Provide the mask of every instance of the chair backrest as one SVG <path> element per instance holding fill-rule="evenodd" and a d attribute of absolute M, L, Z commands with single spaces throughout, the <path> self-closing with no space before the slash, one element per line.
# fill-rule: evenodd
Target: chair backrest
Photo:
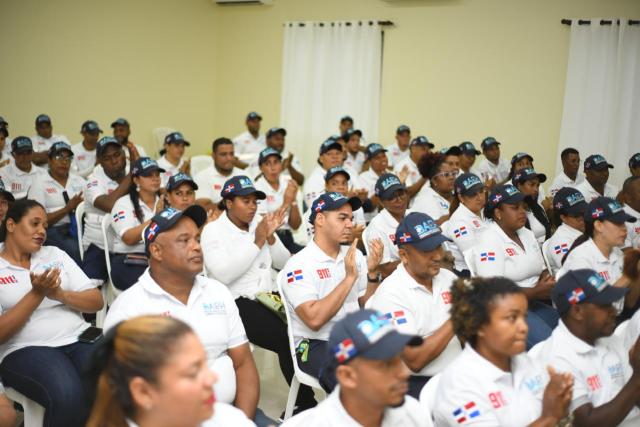
<path fill-rule="evenodd" d="M 213 160 L 211 156 L 203 155 L 197 155 L 191 157 L 190 162 L 190 168 L 191 176 L 195 178 L 196 175 L 201 171 L 213 165 Z"/>
<path fill-rule="evenodd" d="M 476 276 L 476 270 L 474 260 L 474 253 L 473 248 L 472 248 L 463 252 L 463 257 L 472 277 Z"/>
<path fill-rule="evenodd" d="M 284 270 L 281 270 L 277 275 L 276 279 L 277 283 L 277 288 L 281 299 L 284 306 L 287 322 L 287 333 L 289 342 L 290 350 L 294 363 L 294 368 L 298 370 L 295 345 L 293 334 L 292 318 L 291 311 L 290 313 L 291 308 L 285 296 L 282 285 L 282 280 L 284 276 Z"/>
<path fill-rule="evenodd" d="M 109 231 L 112 221 L 110 213 L 106 213 L 103 218 L 101 225 L 103 242 L 105 255 L 105 260 L 109 279 L 111 282 L 111 269 L 109 253 L 109 248 L 112 247 L 113 241 L 113 237 Z"/>
<path fill-rule="evenodd" d="M 77 227 L 77 237 L 79 248 L 80 258 L 82 261 L 84 254 L 83 239 L 84 223 L 85 203 L 83 202 L 78 205 L 75 211 L 75 216 Z"/>
<path fill-rule="evenodd" d="M 548 257 L 548 249 L 550 242 L 550 240 L 546 240 L 542 245 L 541 249 L 544 262 L 546 267 L 550 274 L 554 276 L 556 272 L 552 267 L 552 266 Z"/>
<path fill-rule="evenodd" d="M 151 157 L 155 158 L 159 156 L 159 152 L 164 146 L 164 140 L 167 135 L 171 133 L 176 131 L 175 129 L 168 127 L 158 127 L 153 130 L 154 141 L 156 145 L 156 149 L 154 153 L 153 153 Z"/>
<path fill-rule="evenodd" d="M 437 395 L 438 388 L 441 377 L 441 373 L 438 373 L 431 378 L 423 387 L 419 395 L 419 401 L 422 406 L 428 410 L 431 415 L 436 405 Z"/>

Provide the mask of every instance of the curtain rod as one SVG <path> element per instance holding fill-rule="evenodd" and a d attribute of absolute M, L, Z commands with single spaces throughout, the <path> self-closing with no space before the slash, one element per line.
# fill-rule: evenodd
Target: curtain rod
<path fill-rule="evenodd" d="M 615 24 L 618 25 L 620 24 L 620 20 L 613 21 L 611 20 L 600 20 L 600 25 L 611 25 Z M 589 25 L 593 22 L 590 20 L 584 20 L 580 19 L 579 21 L 578 19 L 578 25 Z M 562 24 L 571 26 L 570 25 L 572 24 L 572 20 L 570 19 L 562 19 L 561 22 Z M 629 20 L 627 25 L 640 25 L 640 20 Z"/>
<path fill-rule="evenodd" d="M 392 26 L 395 24 L 391 21 L 385 20 L 387 21 L 358 21 L 358 25 L 367 24 L 372 25 L 376 23 L 381 26 Z M 336 22 L 319 22 L 316 24 L 322 27 L 326 25 L 336 26 Z M 284 26 L 288 25 L 289 27 L 296 25 L 300 27 L 306 26 L 305 22 L 300 22 L 296 24 L 292 23 L 285 23 Z M 344 22 L 344 26 L 350 26 L 354 24 L 351 22 Z M 337 25 L 342 25 L 342 22 L 338 22 Z"/>

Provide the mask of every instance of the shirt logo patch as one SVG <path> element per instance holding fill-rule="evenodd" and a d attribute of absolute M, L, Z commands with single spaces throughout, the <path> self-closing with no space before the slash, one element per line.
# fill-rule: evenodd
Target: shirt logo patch
<path fill-rule="evenodd" d="M 220 302 L 207 303 L 203 303 L 203 310 L 206 315 L 210 315 L 221 314 L 225 315 L 226 314 L 226 310 L 225 303 L 220 301 Z"/>
<path fill-rule="evenodd" d="M 391 234 L 390 233 L 389 238 L 392 243 L 395 243 L 396 239 L 395 234 Z"/>
<path fill-rule="evenodd" d="M 455 237 L 458 238 L 462 236 L 469 235 L 465 226 L 463 226 L 458 229 L 455 229 L 454 232 Z"/>
<path fill-rule="evenodd" d="M 516 256 L 516 252 L 515 249 L 511 248 L 506 248 L 506 254 L 509 256 Z"/>
<path fill-rule="evenodd" d="M 597 374 L 587 378 L 587 384 L 589 388 L 590 391 L 596 391 L 603 387 L 602 386 L 602 385 L 598 375 Z"/>
<path fill-rule="evenodd" d="M 541 375 L 534 376 L 536 377 L 525 379 L 524 383 L 529 391 L 533 394 L 537 394 L 539 392 L 543 389 L 543 380 Z"/>
<path fill-rule="evenodd" d="M 14 182 L 11 183 L 12 192 L 20 191 L 22 187 L 22 184 Z"/>
<path fill-rule="evenodd" d="M 345 339 L 333 348 L 334 355 L 338 362 L 343 362 L 356 355 L 357 351 L 351 339 Z"/>
<path fill-rule="evenodd" d="M 624 382 L 624 375 L 622 365 L 621 363 L 616 363 L 616 364 L 608 366 L 607 368 L 612 380 L 616 381 L 620 381 Z"/>
<path fill-rule="evenodd" d="M 491 261 L 495 261 L 495 252 L 484 252 L 480 254 L 480 261 L 483 262 Z"/>
<path fill-rule="evenodd" d="M 582 288 L 577 288 L 572 291 L 568 293 L 567 294 L 567 299 L 570 304 L 573 305 L 577 304 L 582 301 L 586 299 L 586 296 Z"/>
<path fill-rule="evenodd" d="M 388 312 L 390 313 L 385 313 L 384 317 L 396 325 L 405 324 L 407 323 L 407 320 L 405 314 L 403 310 L 398 310 L 400 311 Z"/>
<path fill-rule="evenodd" d="M 45 189 L 48 194 L 53 194 L 57 192 L 55 188 L 47 188 Z"/>
<path fill-rule="evenodd" d="M 503 396 L 501 392 L 497 391 L 499 392 L 493 392 L 488 395 L 490 401 L 494 409 L 498 409 L 502 407 L 507 405 L 507 403 Z"/>
<path fill-rule="evenodd" d="M 610 280 L 610 276 L 608 271 L 605 270 L 605 271 L 598 272 L 598 273 L 602 279 L 606 280 Z"/>
<path fill-rule="evenodd" d="M 458 408 L 454 410 L 452 414 L 456 420 L 457 424 L 463 424 L 469 420 L 480 416 L 480 412 L 475 403 L 475 402 L 471 401 Z"/>
<path fill-rule="evenodd" d="M 92 181 L 88 183 L 87 184 L 86 188 L 89 189 L 93 187 L 97 187 L 98 186 L 98 182 L 99 181 L 95 180 L 93 181 Z"/>
<path fill-rule="evenodd" d="M 441 296 L 445 304 L 450 304 L 452 299 L 451 294 L 451 292 L 447 291 L 445 291 L 441 293 Z"/>
<path fill-rule="evenodd" d="M 275 197 L 272 195 L 268 195 L 266 199 L 266 200 L 268 203 L 272 203 L 275 202 Z"/>
<path fill-rule="evenodd" d="M 0 285 L 6 285 L 13 284 L 17 284 L 18 282 L 15 276 L 16 275 L 12 275 L 8 276 L 0 277 Z"/>
<path fill-rule="evenodd" d="M 287 283 L 291 283 L 295 282 L 299 280 L 303 280 L 303 275 L 302 270 L 295 270 L 287 273 Z"/>
<path fill-rule="evenodd" d="M 329 269 L 328 268 L 324 268 L 322 269 L 318 269 L 317 272 L 320 279 L 327 279 L 331 277 L 331 274 Z"/>
<path fill-rule="evenodd" d="M 125 219 L 125 211 L 120 211 L 113 215 L 113 221 L 116 222 L 120 221 Z"/>
<path fill-rule="evenodd" d="M 556 255 L 563 254 L 568 252 L 568 244 L 566 243 L 562 243 L 562 244 L 554 246 L 554 252 Z"/>
<path fill-rule="evenodd" d="M 213 185 L 214 189 L 215 190 L 219 190 L 221 189 L 221 185 L 217 184 L 215 184 Z"/>
<path fill-rule="evenodd" d="M 472 222 L 473 223 L 475 227 L 480 228 L 481 226 L 481 225 L 480 221 L 474 219 Z"/>

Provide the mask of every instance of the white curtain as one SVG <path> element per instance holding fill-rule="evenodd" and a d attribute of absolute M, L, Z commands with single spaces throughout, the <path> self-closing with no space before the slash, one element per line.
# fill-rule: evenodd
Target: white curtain
<path fill-rule="evenodd" d="M 362 131 L 367 142 L 377 142 L 381 72 L 382 38 L 381 27 L 375 22 L 343 22 L 302 22 L 285 23 L 281 107 L 281 124 L 288 131 L 287 144 L 292 152 L 299 156 L 307 174 L 315 164 L 320 144 L 330 135 L 337 134 L 340 116 L 349 115 L 354 119 L 354 126 Z"/>
<path fill-rule="evenodd" d="M 620 187 L 625 177 L 629 176 L 628 161 L 632 154 L 640 151 L 640 25 L 628 25 L 628 19 L 619 18 L 620 25 L 616 25 L 616 18 L 606 20 L 613 21 L 613 25 L 600 25 L 601 18 L 591 18 L 591 25 L 578 25 L 578 19 L 572 19 L 570 46 L 558 156 L 557 171 L 561 170 L 559 155 L 564 148 L 573 147 L 579 150 L 583 161 L 589 155 L 599 153 L 616 166 L 611 171 L 609 182 Z"/>

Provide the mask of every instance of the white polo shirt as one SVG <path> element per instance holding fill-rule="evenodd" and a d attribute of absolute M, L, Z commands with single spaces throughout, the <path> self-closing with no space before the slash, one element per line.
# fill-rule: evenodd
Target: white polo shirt
<path fill-rule="evenodd" d="M 532 232 L 524 227 L 520 228 L 517 233 L 523 245 L 524 249 L 508 237 L 500 227 L 494 222 L 490 222 L 485 231 L 480 234 L 477 244 L 473 246 L 472 255 L 476 274 L 483 277 L 502 276 L 512 280 L 520 286 L 529 288 L 535 286 L 544 267 L 544 262 L 538 242 Z"/>
<path fill-rule="evenodd" d="M 585 179 L 579 184 L 574 188 L 581 192 L 584 197 L 586 202 L 588 203 L 598 197 L 603 196 L 603 195 L 596 191 L 586 179 Z M 604 196 L 614 198 L 618 195 L 618 189 L 614 186 L 606 182 L 604 189 Z"/>
<path fill-rule="evenodd" d="M 281 426 L 286 427 L 332 427 L 336 426 L 345 427 L 359 427 L 362 425 L 352 418 L 342 404 L 340 398 L 340 386 L 338 385 L 326 398 L 314 408 L 304 411 L 292 418 L 285 421 Z M 405 396 L 404 403 L 398 407 L 389 407 L 385 408 L 380 426 L 383 427 L 395 427 L 399 426 L 408 427 L 432 427 L 431 415 L 426 408 L 419 404 L 417 400 L 410 396 Z"/>
<path fill-rule="evenodd" d="M 334 317 L 321 327 L 318 331 L 314 331 L 303 322 L 294 310 L 300 305 L 308 301 L 318 300 L 327 296 L 346 276 L 344 259 L 350 246 L 341 246 L 340 251 L 336 259 L 331 258 L 316 245 L 315 241 L 311 240 L 304 249 L 291 257 L 283 269 L 281 274 L 282 286 L 285 298 L 291 309 L 291 316 L 294 339 L 296 346 L 303 339 L 314 339 L 327 341 L 332 327 L 348 313 L 359 310 L 358 298 L 365 294 L 367 286 L 367 265 L 365 257 L 360 251 L 356 251 L 356 261 L 359 275 L 343 304 Z"/>
<path fill-rule="evenodd" d="M 575 180 L 573 180 L 566 175 L 563 171 L 558 174 L 554 179 L 549 188 L 549 192 L 551 197 L 555 196 L 558 191 L 564 187 L 577 188 L 577 185 L 581 183 L 584 179 L 584 175 L 578 173 Z"/>
<path fill-rule="evenodd" d="M 381 264 L 383 264 L 399 260 L 398 248 L 395 244 L 395 234 L 399 223 L 387 210 L 383 209 L 378 215 L 374 217 L 368 225 L 363 234 L 364 243 L 367 248 L 369 247 L 369 243 L 374 239 L 380 239 L 383 245 L 383 252 Z M 405 216 L 412 211 L 408 210 L 405 212 Z"/>
<path fill-rule="evenodd" d="M 388 164 L 390 168 L 393 168 L 403 160 L 408 157 L 410 153 L 410 150 L 407 146 L 407 150 L 401 151 L 397 143 L 397 142 L 386 147 L 387 151 Z"/>
<path fill-rule="evenodd" d="M 69 291 L 79 292 L 95 288 L 93 283 L 67 254 L 56 247 L 42 245 L 41 249 L 31 255 L 31 264 L 29 270 L 10 264 L 4 258 L 0 258 L 0 315 L 12 309 L 32 288 L 30 273 L 41 274 L 47 269 L 60 268 L 61 289 Z M 79 334 L 90 326 L 83 318 L 81 313 L 58 301 L 45 297 L 20 330 L 0 346 L 0 361 L 12 352 L 28 346 L 38 346 L 57 347 L 77 342 Z"/>
<path fill-rule="evenodd" d="M 470 345 L 466 345 L 461 354 L 442 372 L 437 391 L 438 401 L 433 413 L 436 425 L 440 427 L 465 425 L 482 426 L 506 426 L 513 427 L 527 426 L 542 415 L 542 401 L 544 390 L 549 379 L 545 370 L 524 352 L 511 358 L 511 372 L 505 372 L 476 352 Z"/>
<path fill-rule="evenodd" d="M 86 186 L 86 180 L 74 174 L 69 174 L 66 184 L 64 187 L 47 172 L 44 172 L 41 177 L 33 183 L 28 193 L 28 198 L 38 201 L 44 206 L 47 213 L 51 213 L 59 210 L 65 207 L 66 203 L 63 196 L 63 192 L 66 191 L 70 200 L 77 194 L 82 193 Z M 64 215 L 56 224 L 49 224 L 49 226 L 58 226 L 71 223 L 68 215 Z"/>
<path fill-rule="evenodd" d="M 45 174 L 49 175 L 44 169 L 39 167 L 32 163 L 31 168 L 29 172 L 25 172 L 19 169 L 15 164 L 15 162 L 11 162 L 0 169 L 0 176 L 7 190 L 11 192 L 16 199 L 25 198 L 34 181 L 42 179 Z"/>
<path fill-rule="evenodd" d="M 209 198 L 214 204 L 222 201 L 221 192 L 225 182 L 235 176 L 243 175 L 246 173 L 241 169 L 234 167 L 230 175 L 226 176 L 221 174 L 213 165 L 199 172 L 194 178 L 194 181 L 199 187 L 196 193 L 196 198 Z"/>
<path fill-rule="evenodd" d="M 256 189 L 265 193 L 267 199 L 258 201 L 258 213 L 261 214 L 271 213 L 276 211 L 281 208 L 284 202 L 284 197 L 285 191 L 291 178 L 289 175 L 285 175 L 281 173 L 279 177 L 278 190 L 274 189 L 268 181 L 262 176 L 255 181 L 254 184 Z M 289 223 L 289 213 L 287 213 L 283 223 L 279 230 L 291 230 Z M 289 209 L 300 209 L 296 206 L 293 206 Z"/>
<path fill-rule="evenodd" d="M 526 214 L 529 224 L 530 228 L 537 240 L 541 244 L 545 242 L 546 236 L 546 230 L 544 226 L 535 216 L 531 210 L 527 210 Z"/>
<path fill-rule="evenodd" d="M 632 317 L 629 321 L 622 335 L 625 351 L 630 351 L 632 347 L 638 339 L 640 335 L 640 310 L 638 310 Z"/>
<path fill-rule="evenodd" d="M 368 198 L 374 197 L 375 193 L 375 185 L 379 177 L 373 170 L 374 169 L 369 168 L 368 170 L 361 173 L 358 177 L 358 188 L 367 190 Z"/>
<path fill-rule="evenodd" d="M 433 279 L 431 292 L 425 287 L 417 282 L 409 274 L 403 264 L 399 264 L 395 271 L 383 281 L 369 300 L 367 306 L 383 313 L 396 327 L 401 333 L 428 338 L 450 318 L 451 298 L 450 289 L 457 276 L 448 270 L 442 268 Z M 432 361 L 419 371 L 416 375 L 431 377 L 445 369 L 461 352 L 461 344 L 455 335 L 440 354 Z"/>
<path fill-rule="evenodd" d="M 399 175 L 403 168 L 407 166 L 409 172 L 406 179 L 405 184 L 408 188 L 413 185 L 422 177 L 420 173 L 417 166 L 409 156 L 408 156 L 403 159 L 397 163 L 394 167 L 394 174 Z"/>
<path fill-rule="evenodd" d="M 247 231 L 241 229 L 232 223 L 225 211 L 216 221 L 210 222 L 204 227 L 201 236 L 201 244 L 204 256 L 206 275 L 226 284 L 234 298 L 243 297 L 255 300 L 255 294 L 261 291 L 268 292 L 276 290 L 272 276 L 272 267 L 281 270 L 291 255 L 275 233 L 274 236 L 275 242 L 271 246 L 267 241 L 260 249 L 255 243 L 255 230 L 261 219 L 257 214 Z"/>
<path fill-rule="evenodd" d="M 507 179 L 511 168 L 510 162 L 502 157 L 500 157 L 497 165 L 485 158 L 478 164 L 477 169 L 478 174 L 483 182 L 491 178 L 495 180 L 496 183 L 500 183 Z"/>
<path fill-rule="evenodd" d="M 556 279 L 562 277 L 567 271 L 579 269 L 593 269 L 603 278 L 613 285 L 622 275 L 624 258 L 624 255 L 620 248 L 613 248 L 608 258 L 604 256 L 595 244 L 594 240 L 590 238 L 572 250 L 568 255 L 563 266 L 558 271 L 556 275 Z"/>
<path fill-rule="evenodd" d="M 614 336 L 597 339 L 594 346 L 583 341 L 571 333 L 561 319 L 549 339 L 545 341 L 539 354 L 543 363 L 552 365 L 557 371 L 571 373 L 574 379 L 573 396 L 570 406 L 571 413 L 584 404 L 591 403 L 594 407 L 598 407 L 612 400 L 629 380 L 632 373 L 627 352 L 621 338 Z M 625 419 L 625 423 L 632 420 L 640 424 L 640 410 L 635 406 Z"/>
<path fill-rule="evenodd" d="M 134 285 L 120 294 L 109 309 L 104 324 L 105 331 L 124 320 L 143 315 L 160 315 L 172 317 L 183 321 L 191 326 L 201 341 L 206 351 L 209 366 L 221 376 L 215 387 L 219 400 L 227 403 L 232 402 L 235 396 L 235 371 L 225 363 L 229 357 L 227 353 L 228 349 L 237 347 L 248 342 L 239 312 L 232 295 L 223 284 L 200 275 L 196 277 L 186 305 L 162 289 L 152 277 L 147 269 Z M 224 365 L 224 369 L 215 369 Z M 218 391 L 225 392 L 221 396 Z"/>
<path fill-rule="evenodd" d="M 458 207 L 451 216 L 449 220 L 442 224 L 442 233 L 453 241 L 447 244 L 447 247 L 454 257 L 454 266 L 457 271 L 467 270 L 468 267 L 464 259 L 464 252 L 472 248 L 476 242 L 481 232 L 488 226 L 488 222 L 468 209 L 464 204 L 460 203 Z"/>
<path fill-rule="evenodd" d="M 343 167 L 352 169 L 358 174 L 362 173 L 362 168 L 365 161 L 365 153 L 358 151 L 356 155 L 352 155 L 352 154 L 348 152 L 343 164 Z"/>
<path fill-rule="evenodd" d="M 325 182 L 324 177 L 327 171 L 318 164 L 313 170 L 309 176 L 306 180 L 304 186 L 304 200 L 307 206 L 307 209 L 310 209 L 312 204 L 315 199 L 325 192 Z"/>
<path fill-rule="evenodd" d="M 430 216 L 435 220 L 436 220 L 445 215 L 449 215 L 450 202 L 441 196 L 430 186 L 424 185 L 412 200 L 410 204 L 413 211 L 424 213 Z"/>
<path fill-rule="evenodd" d="M 156 196 L 153 206 L 147 206 L 140 198 L 139 202 L 143 215 L 143 221 L 139 221 L 135 214 L 134 206 L 128 194 L 116 200 L 111 212 L 112 219 L 111 226 L 115 233 L 114 242 L 114 253 L 145 253 L 144 244 L 142 240 L 134 245 L 128 245 L 123 242 L 122 237 L 128 230 L 139 225 L 152 218 L 155 214 L 156 205 L 161 199 Z"/>
<path fill-rule="evenodd" d="M 170 177 L 180 172 L 180 168 L 182 168 L 184 164 L 185 160 L 181 158 L 177 167 L 167 160 L 165 154 L 157 160 L 157 162 L 159 167 L 166 170 L 161 175 L 161 186 L 165 188 L 167 184 Z"/>
<path fill-rule="evenodd" d="M 108 195 L 117 189 L 119 184 L 107 176 L 102 167 L 95 167 L 93 172 L 88 176 L 86 187 L 84 191 L 85 216 L 83 238 L 83 245 L 85 249 L 92 243 L 98 247 L 104 249 L 101 226 L 103 216 L 107 213 L 96 207 L 94 203 L 99 196 Z"/>
<path fill-rule="evenodd" d="M 546 256 L 549 262 L 552 271 L 550 273 L 554 274 L 562 267 L 562 259 L 569 250 L 574 242 L 582 233 L 582 232 L 564 223 L 562 223 L 548 241 L 546 248 Z"/>
<path fill-rule="evenodd" d="M 62 135 L 57 135 L 53 134 L 50 138 L 44 138 L 38 135 L 31 137 L 31 139 L 33 146 L 33 151 L 37 153 L 38 152 L 47 152 L 52 145 L 56 142 L 62 141 L 70 145 L 71 144 L 66 136 Z"/>
<path fill-rule="evenodd" d="M 625 241 L 624 247 L 626 248 L 631 247 L 636 248 L 640 248 L 640 212 L 637 211 L 625 203 L 624 208 L 625 212 L 636 219 L 636 223 L 625 222 L 627 229 L 627 237 Z"/>
<path fill-rule="evenodd" d="M 233 142 L 235 155 L 259 153 L 261 151 L 266 147 L 266 141 L 264 134 L 259 135 L 256 139 L 248 130 L 233 138 Z"/>
<path fill-rule="evenodd" d="M 71 167 L 72 172 L 84 178 L 86 178 L 93 170 L 96 164 L 96 149 L 92 150 L 87 150 L 84 146 L 82 142 L 70 146 L 74 156 Z"/>

